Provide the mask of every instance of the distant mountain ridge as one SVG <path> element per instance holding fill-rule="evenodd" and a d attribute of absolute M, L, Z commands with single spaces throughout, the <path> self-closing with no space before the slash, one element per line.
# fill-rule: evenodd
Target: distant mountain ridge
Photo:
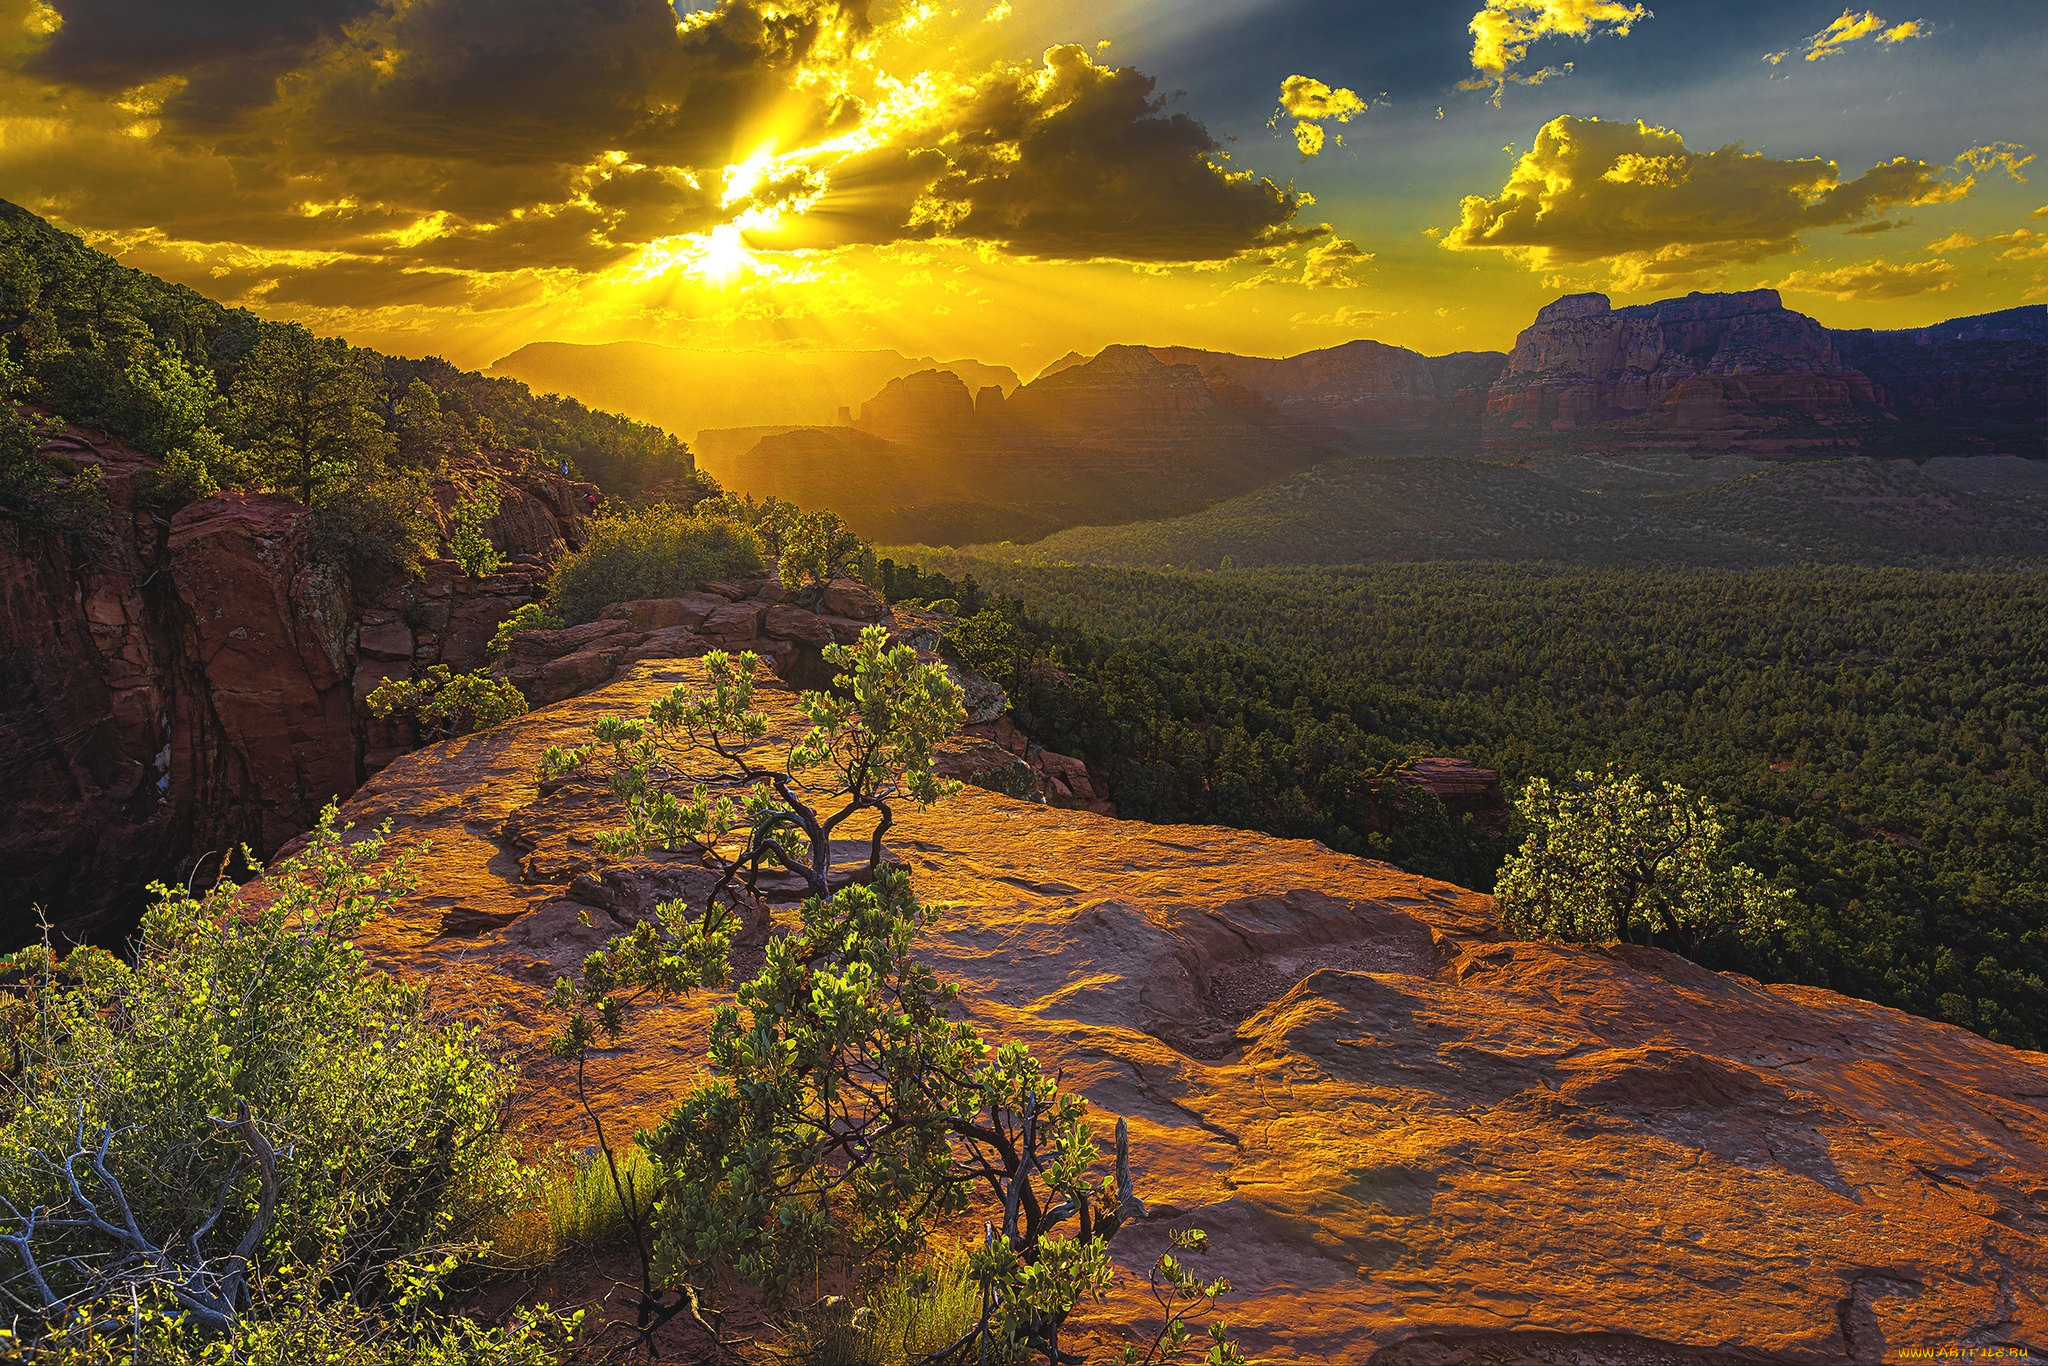
<path fill-rule="evenodd" d="M 538 390 L 575 395 L 663 427 L 688 441 L 705 428 L 828 425 L 894 378 L 933 368 L 952 370 L 970 384 L 1013 390 L 1021 383 L 1014 370 L 969 359 L 944 361 L 887 350 L 833 351 L 697 350 L 640 341 L 624 341 L 593 345 L 543 341 L 526 345 L 495 362 L 487 373 L 519 378 Z"/>
<path fill-rule="evenodd" d="M 895 352 L 700 354 L 627 343 L 605 348 L 524 348 L 499 366 L 539 384 L 546 368 L 571 379 L 575 365 L 610 367 L 578 381 L 576 396 L 649 417 L 665 404 L 745 418 L 698 431 L 698 453 L 708 471 L 739 491 L 837 508 L 868 535 L 901 541 L 1028 540 L 1059 528 L 1181 516 L 1330 460 L 1361 456 L 1466 456 L 1515 462 L 1578 455 L 1727 454 L 1766 459 L 2004 455 L 2048 458 L 2048 306 L 2034 305 L 1898 331 L 1831 330 L 1767 290 L 1686 296 L 1616 309 L 1604 294 L 1570 294 L 1544 307 L 1509 352 L 1459 352 L 1437 357 L 1367 339 L 1278 359 L 1175 346 L 1113 345 L 1087 357 L 1072 351 L 1022 385 L 1011 371 L 974 362 L 913 362 Z"/>

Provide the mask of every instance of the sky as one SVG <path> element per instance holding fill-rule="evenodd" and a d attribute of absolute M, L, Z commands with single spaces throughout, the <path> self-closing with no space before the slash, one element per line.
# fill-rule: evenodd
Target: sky
<path fill-rule="evenodd" d="M 482 366 L 528 342 L 644 340 L 697 348 L 871 348 L 1011 365 L 1027 376 L 1070 350 L 1137 341 L 1285 356 L 1366 336 L 1428 352 L 1502 348 L 1560 293 L 1600 289 L 1622 305 L 1695 291 L 1770 287 L 1832 327 L 1904 327 L 2047 299 L 2048 2 L 1943 0 L 1873 9 L 1791 0 L 674 0 L 0 0 L 0 192 L 136 265 L 244 307 L 383 349 Z"/>

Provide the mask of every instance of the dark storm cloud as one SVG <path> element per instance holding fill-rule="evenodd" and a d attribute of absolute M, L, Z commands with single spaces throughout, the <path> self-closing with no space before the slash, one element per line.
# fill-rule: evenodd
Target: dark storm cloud
<path fill-rule="evenodd" d="M 980 78 L 964 106 L 950 113 L 948 153 L 957 168 L 935 190 L 963 208 L 953 228 L 959 235 L 996 242 L 1013 253 L 1056 258 L 1108 257 L 1141 261 L 1209 261 L 1320 236 L 1322 231 L 1290 228 L 1304 196 L 1247 172 L 1233 172 L 1218 161 L 1219 145 L 1204 125 L 1183 113 L 1164 114 L 1152 78 L 1132 68 L 1097 66 L 1078 45 L 1049 50 L 1042 69 L 1006 68 Z"/>
<path fill-rule="evenodd" d="M 346 22 L 371 12 L 378 0 L 184 0 L 180 4 L 146 0 L 56 0 L 61 26 L 31 59 L 26 70 L 43 79 L 92 90 L 119 91 L 167 76 L 182 76 L 188 84 L 174 102 L 182 119 L 206 124 L 270 101 L 277 77 L 297 64 L 322 40 L 339 33 Z"/>
<path fill-rule="evenodd" d="M 818 0 L 788 5 L 732 0 L 685 26 L 663 0 L 415 0 L 381 9 L 283 83 L 283 107 L 295 141 L 335 154 L 451 156 L 484 163 L 583 162 L 607 150 L 624 150 L 639 161 L 689 165 L 732 158 L 734 137 L 753 114 L 793 105 L 800 136 L 856 121 L 859 109 L 795 89 L 798 69 L 808 61 L 831 61 L 842 38 L 865 29 L 865 5 Z"/>
<path fill-rule="evenodd" d="M 1152 78 L 1132 68 L 1097 66 L 1083 49 L 1069 45 L 1048 50 L 1042 65 L 1004 65 L 978 77 L 891 143 L 827 168 L 829 189 L 801 219 L 748 239 L 764 245 L 826 245 L 923 237 L 955 237 L 994 243 L 1013 254 L 1056 259 L 1113 259 L 1152 263 L 1209 261 L 1322 237 L 1327 229 L 1291 227 L 1305 196 L 1222 162 L 1220 146 L 1203 124 L 1183 113 L 1165 114 Z"/>
<path fill-rule="evenodd" d="M 57 102 L 88 115 L 73 147 L 19 148 L 4 164 L 35 202 L 81 223 L 125 233 L 155 227 L 186 243 L 339 254 L 376 265 L 348 275 L 352 285 L 413 301 L 450 283 L 435 272 L 599 271 L 653 241 L 706 230 L 746 212 L 754 246 L 825 247 L 944 237 L 981 241 L 1022 256 L 1155 262 L 1213 261 L 1325 235 L 1292 226 L 1306 196 L 1230 166 L 1215 137 L 1193 116 L 1166 110 L 1152 78 L 1130 67 L 1098 66 L 1082 48 L 1061 45 L 1035 61 L 941 76 L 928 103 L 908 110 L 876 61 L 868 0 L 725 0 L 679 16 L 666 0 L 310 0 L 277 6 L 227 0 L 175 7 L 59 0 L 63 24 L 24 52 L 19 70 Z M 277 302 L 313 303 L 303 258 L 263 288 Z M 884 109 L 862 100 L 886 91 Z"/>

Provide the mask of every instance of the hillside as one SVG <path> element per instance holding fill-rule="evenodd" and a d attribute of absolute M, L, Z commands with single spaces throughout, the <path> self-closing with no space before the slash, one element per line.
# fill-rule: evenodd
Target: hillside
<path fill-rule="evenodd" d="M 2035 1186 L 2048 1159 L 2047 1071 L 2040 1058 L 1841 996 L 1709 973 L 1654 949 L 1567 949 L 1503 939 L 1483 897 L 1321 848 L 1207 827 L 1151 827 L 1029 805 L 972 789 L 926 813 L 900 815 L 889 842 L 927 897 L 949 907 L 924 949 L 940 972 L 964 980 L 969 1018 L 1029 1045 L 1108 1118 L 1128 1117 L 1143 1217 L 1111 1247 L 1138 1277 L 1171 1229 L 1198 1224 L 1214 1236 L 1207 1272 L 1231 1278 L 1228 1318 L 1258 1360 L 1275 1362 L 1878 1360 L 1902 1344 L 1953 1340 L 2040 1341 L 2048 1328 L 2040 1303 L 2014 1289 L 2048 1279 Z M 417 851 L 422 889 L 367 929 L 370 951 L 528 1057 L 515 1107 L 544 1137 L 588 1143 L 563 1064 L 542 1058 L 548 984 L 656 898 L 693 894 L 710 875 L 682 860 L 634 860 L 588 877 L 590 836 L 617 816 L 593 785 L 537 789 L 533 771 L 545 746 L 578 743 L 599 716 L 640 711 L 677 681 L 702 683 L 699 664 L 654 659 L 608 686 L 482 734 L 401 758 L 343 809 L 360 826 L 393 819 L 400 846 Z M 696 1077 L 711 998 L 656 1010 L 591 1064 L 590 1087 L 612 1122 L 652 1123 Z M 795 734 L 791 700 L 764 695 L 781 741 Z M 1076 1322 L 1131 1322 L 1136 1308 L 1122 1298 Z"/>
<path fill-rule="evenodd" d="M 1021 382 L 1013 370 L 968 359 L 942 361 L 888 350 L 839 351 L 700 350 L 635 341 L 589 345 L 553 342 L 528 343 L 494 363 L 487 373 L 519 379 L 544 392 L 572 394 L 586 402 L 656 424 L 687 441 L 706 428 L 825 425 L 841 421 L 841 409 L 854 408 L 892 379 L 934 367 L 953 371 L 974 389 L 991 386 L 1013 391 Z"/>
<path fill-rule="evenodd" d="M 1027 545 L 978 546 L 973 553 L 1000 560 L 1193 567 L 1359 563 L 1435 559 L 1549 560 L 1595 565 L 1680 564 L 1735 566 L 1815 560 L 1890 564 L 1945 557 L 2048 554 L 2048 483 L 2028 477 L 2037 467 L 2016 461 L 1955 459 L 1921 465 L 1861 458 L 1795 463 L 1635 455 L 1600 458 L 1554 457 L 1510 464 L 1450 457 L 1387 457 L 1334 462 L 1181 517 L 1120 526 L 1071 528 Z"/>

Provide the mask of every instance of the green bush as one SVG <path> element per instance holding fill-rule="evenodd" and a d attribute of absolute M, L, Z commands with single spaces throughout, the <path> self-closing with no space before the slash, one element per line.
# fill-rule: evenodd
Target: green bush
<path fill-rule="evenodd" d="M 445 1315 L 416 1302 L 396 1307 L 372 1306 L 320 1296 L 313 1271 L 296 1269 L 224 1334 L 194 1334 L 172 1304 L 135 1303 L 92 1307 L 63 1330 L 34 1344 L 33 1359 L 39 1366 L 353 1366 L 556 1366 L 564 1360 L 584 1315 L 556 1316 L 545 1305 L 520 1308 L 506 1327 L 486 1327 L 464 1317 Z M 7 1330 L 0 1327 L 0 1351 L 21 1346 Z M 423 1301 L 438 1283 L 430 1277 L 415 1298 Z"/>
<path fill-rule="evenodd" d="M 453 525 L 449 539 L 451 556 L 471 579 L 482 579 L 496 573 L 506 562 L 484 531 L 484 524 L 497 515 L 501 507 L 500 493 L 494 483 L 487 481 L 460 497 L 453 509 L 451 519 Z"/>
<path fill-rule="evenodd" d="M 560 628 L 562 622 L 541 603 L 528 603 L 521 606 L 495 628 L 486 648 L 486 658 L 495 663 L 509 651 L 513 638 L 528 631 Z"/>
<path fill-rule="evenodd" d="M 720 515 L 697 516 L 665 504 L 595 522 L 585 548 L 564 558 L 549 587 L 549 607 L 570 626 L 595 620 L 604 607 L 616 602 L 676 596 L 702 587 L 707 582 L 760 576 L 764 565 L 758 535 L 735 520 Z"/>
<path fill-rule="evenodd" d="M 405 473 L 384 478 L 351 473 L 324 486 L 313 500 L 317 546 L 323 556 L 345 567 L 356 583 L 370 585 L 397 574 L 416 576 L 438 546 L 433 525 L 422 510 L 430 496 L 423 478 Z"/>
<path fill-rule="evenodd" d="M 1604 776 L 1583 771 L 1567 784 L 1532 778 L 1516 806 L 1529 831 L 1525 844 L 1504 863 L 1495 889 L 1503 925 L 1520 933 L 1563 942 L 1660 941 L 1691 956 L 1719 936 L 1758 937 L 1777 925 L 1790 898 L 1751 869 L 1726 857 L 1723 829 L 1713 807 L 1679 785 L 1650 783 L 1610 769 Z"/>
<path fill-rule="evenodd" d="M 60 1328 L 78 1305 L 128 1306 L 175 1294 L 192 1325 L 234 1332 L 257 1296 L 291 1282 L 292 1268 L 319 1267 L 319 1294 L 399 1302 L 420 1277 L 436 1275 L 484 1214 L 516 1196 L 519 1172 L 498 1138 L 514 1071 L 469 1027 L 436 1016 L 422 987 L 374 970 L 353 940 L 380 906 L 412 885 L 404 859 L 382 864 L 385 831 L 348 843 L 328 808 L 303 852 L 269 870 L 258 896 L 226 882 L 202 899 L 159 884 L 131 962 L 89 947 L 61 958 L 45 944 L 12 957 L 0 1019 L 0 1271 L 0 1292 Z M 91 1209 L 121 1211 L 123 1226 L 90 1217 Z"/>
<path fill-rule="evenodd" d="M 457 674 L 446 664 L 434 664 L 420 677 L 409 679 L 388 678 L 379 683 L 364 700 L 370 713 L 382 719 L 400 711 L 414 715 L 432 739 L 490 729 L 528 711 L 528 701 L 515 685 L 480 670 Z"/>

